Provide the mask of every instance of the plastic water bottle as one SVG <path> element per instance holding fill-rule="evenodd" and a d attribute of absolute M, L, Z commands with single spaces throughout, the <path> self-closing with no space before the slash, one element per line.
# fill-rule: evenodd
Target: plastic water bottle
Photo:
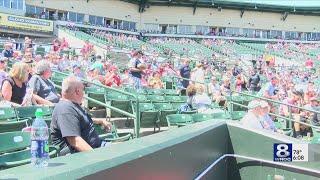
<path fill-rule="evenodd" d="M 31 133 L 31 164 L 35 167 L 44 167 L 48 166 L 49 154 L 49 148 L 48 143 L 49 133 L 48 128 L 46 123 L 43 119 L 43 113 L 41 108 L 37 109 L 35 114 L 36 118 L 34 120 L 32 124 Z"/>

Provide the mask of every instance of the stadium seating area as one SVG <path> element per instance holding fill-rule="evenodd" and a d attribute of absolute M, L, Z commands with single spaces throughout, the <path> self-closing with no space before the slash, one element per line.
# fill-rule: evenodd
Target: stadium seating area
<path fill-rule="evenodd" d="M 125 119 L 126 126 L 140 129 L 149 128 L 153 128 L 153 133 L 163 129 L 186 126 L 195 123 L 204 121 L 231 120 L 239 121 L 246 114 L 247 108 L 243 108 L 254 98 L 244 95 L 238 95 L 226 96 L 226 103 L 222 104 L 214 103 L 211 104 L 211 113 L 203 113 L 199 112 L 195 109 L 191 109 L 187 111 L 181 111 L 181 107 L 187 103 L 188 96 L 184 95 L 179 87 L 180 81 L 171 76 L 162 76 L 161 79 L 165 85 L 163 89 L 142 88 L 144 89 L 134 89 L 129 85 L 125 85 L 118 87 L 109 87 L 86 80 L 84 82 L 92 85 L 85 88 L 86 99 L 85 106 L 95 118 L 105 118 L 111 121 L 118 119 Z M 88 41 L 97 47 L 106 48 L 112 46 L 113 48 L 130 51 L 137 49 L 142 49 L 147 52 L 163 54 L 168 49 L 175 54 L 192 59 L 205 59 L 210 61 L 213 54 L 226 58 L 232 58 L 236 59 L 243 55 L 249 54 L 256 56 L 261 56 L 265 54 L 269 54 L 287 59 L 291 59 L 298 54 L 299 47 L 291 44 L 289 49 L 296 53 L 289 57 L 283 49 L 277 50 L 272 50 L 268 49 L 268 44 L 250 42 L 236 42 L 220 40 L 203 40 L 201 43 L 191 39 L 173 39 L 167 38 L 151 39 L 145 42 L 139 40 L 135 37 L 123 35 L 91 33 L 70 30 L 63 28 L 66 33 L 83 41 Z M 0 137 L 2 140 L 0 146 L 0 168 L 3 169 L 20 165 L 30 162 L 30 156 L 29 152 L 30 142 L 27 132 L 19 132 L 23 129 L 28 129 L 35 116 L 36 109 L 41 108 L 44 113 L 45 120 L 50 127 L 50 123 L 53 107 L 43 106 L 15 107 L 14 108 L 0 107 Z M 113 129 L 107 133 L 97 125 L 96 129 L 100 137 L 111 142 L 123 142 L 139 136 L 139 132 L 118 132 L 117 124 L 113 124 Z M 61 73 L 55 70 L 51 78 L 55 84 L 59 93 L 63 79 L 74 72 L 68 71 Z M 276 120 L 276 126 L 287 134 L 292 134 L 292 129 L 288 125 L 287 121 L 282 120 L 280 118 Z M 319 48 L 307 49 L 307 54 L 314 58 L 319 53 Z M 35 55 L 44 56 L 48 54 L 43 47 L 36 47 Z M 56 157 L 59 150 L 57 147 L 50 146 L 50 157 Z M 13 137 L 21 137 L 21 142 L 17 144 L 8 140 Z M 314 128 L 313 143 L 319 139 L 319 133 Z M 70 55 L 77 52 L 71 49 L 61 52 L 61 56 L 66 53 Z M 122 69 L 126 69 L 126 63 L 112 63 Z M 250 71 L 246 64 L 242 62 L 241 66 L 247 71 Z M 134 117 L 139 120 L 139 124 L 132 123 Z M 213 77 L 212 71 L 208 74 L 208 77 Z M 12 66 L 13 62 L 8 63 L 9 68 Z M 225 77 L 219 79 L 221 84 Z M 0 51 L 4 46 L 0 43 Z M 82 68 L 86 71 L 90 66 Z M 261 79 L 268 79 L 261 75 Z M 317 85 L 320 81 L 314 81 Z M 236 103 L 243 105 L 239 107 Z M 228 66 L 229 70 L 233 66 Z M 266 80 L 261 82 L 266 84 Z M 303 63 L 296 59 L 299 63 Z"/>

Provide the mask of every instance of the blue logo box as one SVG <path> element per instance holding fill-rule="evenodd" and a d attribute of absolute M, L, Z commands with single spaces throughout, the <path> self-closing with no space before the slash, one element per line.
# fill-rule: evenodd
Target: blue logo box
<path fill-rule="evenodd" d="M 290 143 L 275 143 L 273 147 L 273 152 L 274 161 L 279 162 L 291 162 L 292 160 L 292 144 Z"/>

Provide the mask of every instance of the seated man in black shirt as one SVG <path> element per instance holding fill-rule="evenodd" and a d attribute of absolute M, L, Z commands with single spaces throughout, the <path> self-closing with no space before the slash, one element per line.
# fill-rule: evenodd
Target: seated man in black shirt
<path fill-rule="evenodd" d="M 52 117 L 52 121 L 50 127 L 51 131 L 52 143 L 55 145 L 59 145 L 61 149 L 60 155 L 64 155 L 70 153 L 80 152 L 84 151 L 88 151 L 99 147 L 106 146 L 106 142 L 100 139 L 94 128 L 93 123 L 102 125 L 105 129 L 110 130 L 111 128 L 111 124 L 105 120 L 92 120 L 88 113 L 83 110 L 80 105 L 81 105 L 84 94 L 84 86 L 81 81 L 74 77 L 68 77 L 63 81 L 62 86 L 62 99 L 56 105 L 53 112 Z"/>

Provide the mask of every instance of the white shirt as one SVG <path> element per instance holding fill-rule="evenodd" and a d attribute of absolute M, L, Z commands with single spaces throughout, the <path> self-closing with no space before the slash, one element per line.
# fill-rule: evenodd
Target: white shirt
<path fill-rule="evenodd" d="M 196 94 L 198 95 L 195 95 L 193 99 L 192 106 L 195 106 L 193 107 L 198 109 L 202 108 L 206 108 L 206 110 L 208 106 L 211 105 L 211 101 L 210 97 L 206 94 L 200 94 L 202 95 Z"/>
<path fill-rule="evenodd" d="M 249 111 L 241 120 L 242 121 L 240 121 L 243 126 L 255 129 L 263 129 L 263 127 L 261 123 L 260 122 L 260 118 L 252 113 L 252 112 Z"/>
<path fill-rule="evenodd" d="M 202 68 L 198 68 L 193 72 L 191 74 L 191 80 L 199 82 L 205 82 L 205 72 Z"/>

